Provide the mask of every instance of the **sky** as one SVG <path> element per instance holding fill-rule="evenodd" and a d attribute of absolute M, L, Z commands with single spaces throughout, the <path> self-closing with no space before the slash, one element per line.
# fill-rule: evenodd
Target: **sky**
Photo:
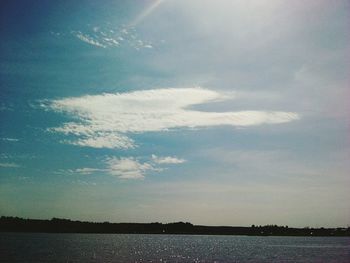
<path fill-rule="evenodd" d="M 190 222 L 194 224 L 242 226 L 274 224 L 301 227 L 334 227 L 350 225 L 350 146 L 349 141 L 350 117 L 349 112 L 350 86 L 350 2 L 345 0 L 326 1 L 234 0 L 122 0 L 84 1 L 1 0 L 0 125 L 0 215 L 47 219 L 55 217 L 77 220 L 121 222 Z"/>

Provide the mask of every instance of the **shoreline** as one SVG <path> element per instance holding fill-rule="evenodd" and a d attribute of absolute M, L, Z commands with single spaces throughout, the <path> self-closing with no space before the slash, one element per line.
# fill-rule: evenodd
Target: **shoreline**
<path fill-rule="evenodd" d="M 50 220 L 34 219 L 26 219 L 15 217 L 6 217 L 2 216 L 0 219 L 0 232 L 23 233 L 75 233 L 80 234 L 84 233 L 89 234 L 131 234 L 172 235 L 198 235 L 243 236 L 299 236 L 332 237 L 350 237 L 350 227 L 344 228 L 309 228 L 311 227 L 299 228 L 273 225 L 244 227 L 238 226 L 212 226 L 194 225 L 190 223 L 179 222 L 166 224 L 160 223 L 118 223 L 102 222 L 104 223 L 92 222 L 74 221 L 67 219 L 62 219 L 54 218 Z"/>

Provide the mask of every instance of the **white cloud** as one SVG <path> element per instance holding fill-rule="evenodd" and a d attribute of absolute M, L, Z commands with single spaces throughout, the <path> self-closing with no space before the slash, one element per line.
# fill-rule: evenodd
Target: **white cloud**
<path fill-rule="evenodd" d="M 153 154 L 152 155 L 147 162 L 140 162 L 137 158 L 131 157 L 123 157 L 119 158 L 115 157 L 109 158 L 105 160 L 105 168 L 93 168 L 87 167 L 75 169 L 76 170 L 70 169 L 65 172 L 74 174 L 75 173 L 86 175 L 91 174 L 97 172 L 101 172 L 124 179 L 143 179 L 148 171 L 153 171 L 158 172 L 163 171 L 163 167 L 161 168 L 157 167 L 158 165 L 169 164 L 182 164 L 186 160 L 175 157 L 166 156 L 168 157 L 159 157 Z"/>
<path fill-rule="evenodd" d="M 20 140 L 16 138 L 1 138 L 1 140 L 11 142 L 17 142 Z"/>
<path fill-rule="evenodd" d="M 79 146 L 87 146 L 95 148 L 118 148 L 123 149 L 134 148 L 134 145 L 133 140 L 125 136 L 120 134 L 115 134 L 108 133 L 104 134 L 92 135 L 85 137 L 84 137 L 75 141 L 68 142 L 68 143 Z"/>
<path fill-rule="evenodd" d="M 152 157 L 152 159 L 155 163 L 160 164 L 180 164 L 185 162 L 186 160 L 175 157 L 168 156 L 166 157 L 159 157 L 153 154 Z"/>
<path fill-rule="evenodd" d="M 0 163 L 0 167 L 7 168 L 17 168 L 21 166 L 15 163 Z"/>
<path fill-rule="evenodd" d="M 298 113 L 278 111 L 248 111 L 226 112 L 209 112 L 199 111 L 189 108 L 195 105 L 228 99 L 227 96 L 215 91 L 201 88 L 166 88 L 168 89 L 147 90 L 124 93 L 93 95 L 55 100 L 51 101 L 46 107 L 57 112 L 66 112 L 79 119 L 79 121 L 66 123 L 60 127 L 53 128 L 52 131 L 74 135 L 78 137 L 75 141 L 70 141 L 71 144 L 99 148 L 131 148 L 136 145 L 126 134 L 134 133 L 166 131 L 170 129 L 207 127 L 224 125 L 237 126 L 249 126 L 265 124 L 272 124 L 290 122 L 299 118 Z"/>
<path fill-rule="evenodd" d="M 151 170 L 157 170 L 151 164 L 147 163 L 142 163 L 135 159 L 136 158 L 129 157 L 131 158 L 110 158 L 107 162 L 108 167 L 107 168 L 108 173 L 123 179 L 140 179 L 144 178 L 145 172 Z"/>
<path fill-rule="evenodd" d="M 93 172 L 103 171 L 103 169 L 91 168 L 78 168 L 80 169 L 76 169 L 74 172 L 78 173 L 83 174 L 85 175 L 95 173 Z"/>
<path fill-rule="evenodd" d="M 140 39 L 135 29 L 135 28 L 130 27 L 127 29 L 122 27 L 118 30 L 112 30 L 109 26 L 105 26 L 101 27 L 96 26 L 87 31 L 82 32 L 80 31 L 71 31 L 71 34 L 79 39 L 84 42 L 97 47 L 104 48 L 112 48 L 124 46 L 125 47 L 129 47 L 133 48 L 137 50 L 144 49 L 152 49 L 154 44 L 152 42 Z"/>
<path fill-rule="evenodd" d="M 106 48 L 106 46 L 102 44 L 98 41 L 87 35 L 85 35 L 79 32 L 79 33 L 75 34 L 77 35 L 75 36 L 84 42 L 89 43 L 87 44 L 93 45 L 99 47 Z"/>

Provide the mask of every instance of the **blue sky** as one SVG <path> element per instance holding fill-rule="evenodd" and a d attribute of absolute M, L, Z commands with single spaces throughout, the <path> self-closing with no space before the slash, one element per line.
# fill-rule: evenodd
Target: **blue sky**
<path fill-rule="evenodd" d="M 277 224 L 295 226 L 345 226 L 350 223 L 349 188 L 349 53 L 349 1 L 259 1 L 159 0 L 135 1 L 59 1 L 2 1 L 1 6 L 1 88 L 0 111 L 1 120 L 0 139 L 0 214 L 36 218 L 62 217 L 83 220 L 123 222 L 161 222 L 188 221 L 196 224 L 225 225 Z"/>

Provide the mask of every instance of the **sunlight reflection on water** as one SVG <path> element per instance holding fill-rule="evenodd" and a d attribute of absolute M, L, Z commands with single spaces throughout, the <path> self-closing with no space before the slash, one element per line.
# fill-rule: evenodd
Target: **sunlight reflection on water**
<path fill-rule="evenodd" d="M 350 238 L 344 237 L 259 237 L 237 236 L 161 235 L 93 234 L 49 234 L 39 233 L 35 234 L 29 233 L 0 233 L 0 251 L 1 257 L 0 262 L 102 262 L 326 262 L 350 262 Z"/>

